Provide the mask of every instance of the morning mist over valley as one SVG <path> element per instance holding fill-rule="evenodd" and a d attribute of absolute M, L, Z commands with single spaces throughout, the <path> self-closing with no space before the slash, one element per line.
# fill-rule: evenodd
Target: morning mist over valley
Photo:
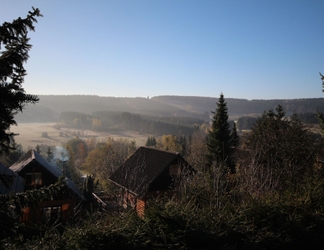
<path fill-rule="evenodd" d="M 149 98 L 135 97 L 137 98 L 125 97 L 109 97 L 82 95 L 39 95 L 40 101 L 35 105 L 29 105 L 25 107 L 24 111 L 16 116 L 18 124 L 18 128 L 13 127 L 12 131 L 20 133 L 22 138 L 16 137 L 17 143 L 22 143 L 25 149 L 44 143 L 42 136 L 42 132 L 48 132 L 46 128 L 39 128 L 40 124 L 44 123 L 57 128 L 68 128 L 71 132 L 70 136 L 76 135 L 78 129 L 78 134 L 85 130 L 105 132 L 105 136 L 117 136 L 136 140 L 140 146 L 145 144 L 145 136 L 162 136 L 164 132 L 168 132 L 172 134 L 189 136 L 192 132 L 194 126 L 199 126 L 205 123 L 210 124 L 212 117 L 212 112 L 218 99 L 214 97 L 176 96 L 158 96 Z M 305 124 L 311 124 L 318 127 L 317 112 L 324 110 L 324 98 L 293 99 L 283 100 L 278 99 L 270 100 L 251 100 L 231 98 L 226 98 L 228 108 L 229 120 L 236 122 L 240 131 L 250 129 L 252 123 L 266 111 L 273 110 L 279 105 L 283 107 L 288 117 L 296 113 Z M 36 123 L 39 130 L 31 134 L 31 138 L 19 132 L 20 127 L 32 126 L 23 123 Z M 57 137 L 62 140 L 46 138 L 46 142 L 53 146 L 71 137 L 61 138 L 58 135 L 63 131 L 55 130 L 49 134 L 52 136 Z M 132 126 L 126 125 L 124 120 L 119 117 L 123 115 L 135 116 L 143 120 L 137 124 Z M 161 122 L 161 128 L 154 129 L 149 129 L 142 125 L 144 120 L 148 120 Z M 93 119 L 104 120 L 105 125 L 101 128 L 96 127 L 93 123 Z M 167 131 L 164 130 L 163 125 L 168 126 L 171 124 L 184 127 L 179 128 L 175 127 Z M 88 132 L 86 136 L 91 137 L 91 136 L 103 138 L 97 134 Z M 125 131 L 134 132 L 129 134 Z M 36 130 L 35 127 L 29 131 Z"/>

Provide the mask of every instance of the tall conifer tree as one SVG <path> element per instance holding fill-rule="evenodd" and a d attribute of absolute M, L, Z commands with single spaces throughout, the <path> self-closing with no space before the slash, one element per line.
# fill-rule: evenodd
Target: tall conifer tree
<path fill-rule="evenodd" d="M 230 125 L 228 121 L 228 111 L 227 104 L 225 101 L 224 96 L 225 95 L 221 94 L 215 112 L 211 112 L 214 114 L 212 120 L 212 126 L 207 138 L 207 146 L 208 150 L 207 157 L 207 166 L 209 167 L 216 163 L 216 166 L 224 165 L 230 168 L 231 172 L 235 172 L 235 167 L 233 163 L 231 158 L 233 150 L 231 146 L 231 132 Z"/>
<path fill-rule="evenodd" d="M 239 141 L 239 137 L 237 133 L 237 127 L 235 122 L 233 122 L 233 127 L 231 133 L 231 147 L 236 148 L 238 145 Z"/>
<path fill-rule="evenodd" d="M 324 135 L 324 114 L 321 112 L 317 111 L 317 116 L 321 130 L 323 137 Z M 324 92 L 324 74 L 323 76 L 320 72 L 320 75 L 322 83 L 322 92 Z"/>
<path fill-rule="evenodd" d="M 24 65 L 28 58 L 28 53 L 31 48 L 29 43 L 28 32 L 29 30 L 34 31 L 34 22 L 37 22 L 36 17 L 41 16 L 40 11 L 33 8 L 24 19 L 19 18 L 10 23 L 6 22 L 0 26 L 0 153 L 7 152 L 12 148 L 12 139 L 15 134 L 8 132 L 11 125 L 15 125 L 14 115 L 23 110 L 24 106 L 28 103 L 34 103 L 38 101 L 37 96 L 26 94 L 22 86 L 26 72 Z"/>

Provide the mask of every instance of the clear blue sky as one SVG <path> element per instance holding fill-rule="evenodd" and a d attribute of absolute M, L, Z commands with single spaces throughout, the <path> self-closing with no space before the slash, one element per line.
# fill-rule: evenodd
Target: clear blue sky
<path fill-rule="evenodd" d="M 97 0 L 54 0 L 50 1 L 40 0 L 0 0 L 0 23 L 25 16 L 32 6 L 39 8 L 44 17 L 38 19 L 35 32 L 30 34 L 33 47 L 26 65 L 28 75 L 23 86 L 28 94 L 80 94 L 123 97 L 142 97 L 164 95 L 219 97 L 219 93 L 224 93 L 225 98 L 268 99 L 286 99 L 323 97 L 319 72 L 324 73 L 324 0 L 318 0 L 194 0 L 113 0 L 109 1 Z"/>

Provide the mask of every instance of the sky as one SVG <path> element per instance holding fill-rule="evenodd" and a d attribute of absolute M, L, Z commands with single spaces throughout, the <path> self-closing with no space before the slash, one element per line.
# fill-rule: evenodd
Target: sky
<path fill-rule="evenodd" d="M 30 33 L 30 42 L 33 46 L 29 54 L 30 58 L 25 66 L 27 73 L 23 86 L 27 94 L 48 95 L 90 95 L 124 97 L 149 97 L 165 95 L 216 97 L 223 93 L 225 98 L 262 99 L 324 98 L 319 72 L 324 73 L 324 0 L 159 0 L 71 0 L 67 1 L 63 0 L 0 0 L 0 24 L 25 16 L 32 7 L 39 8 L 43 16 L 35 26 L 35 32 Z"/>

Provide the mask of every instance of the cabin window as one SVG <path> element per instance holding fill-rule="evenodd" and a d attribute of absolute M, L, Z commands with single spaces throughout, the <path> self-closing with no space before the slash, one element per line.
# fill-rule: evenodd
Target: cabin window
<path fill-rule="evenodd" d="M 178 165 L 170 165 L 169 169 L 169 173 L 171 176 L 175 176 L 179 177 L 180 175 L 180 166 Z"/>
<path fill-rule="evenodd" d="M 42 174 L 40 173 L 34 173 L 34 185 L 42 185 Z"/>
<path fill-rule="evenodd" d="M 31 173 L 27 173 L 26 175 L 25 182 L 26 180 L 26 185 L 32 185 L 33 181 L 33 174 Z"/>
<path fill-rule="evenodd" d="M 60 220 L 61 218 L 61 206 L 54 206 L 52 207 L 44 207 L 42 210 L 42 222 L 45 223 L 49 223 L 47 222 L 53 223 Z"/>
<path fill-rule="evenodd" d="M 26 180 L 25 178 L 26 184 L 27 185 L 42 185 L 42 174 L 40 173 L 27 173 L 26 176 Z"/>

